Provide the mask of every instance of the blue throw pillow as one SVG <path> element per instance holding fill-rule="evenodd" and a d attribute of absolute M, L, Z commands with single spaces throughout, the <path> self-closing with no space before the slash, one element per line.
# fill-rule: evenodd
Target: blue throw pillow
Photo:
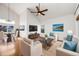
<path fill-rule="evenodd" d="M 64 47 L 63 48 L 68 50 L 75 51 L 76 51 L 77 43 L 73 41 L 67 41 L 64 43 Z"/>
<path fill-rule="evenodd" d="M 71 41 L 72 41 L 73 36 L 71 35 L 67 35 L 66 40 Z"/>

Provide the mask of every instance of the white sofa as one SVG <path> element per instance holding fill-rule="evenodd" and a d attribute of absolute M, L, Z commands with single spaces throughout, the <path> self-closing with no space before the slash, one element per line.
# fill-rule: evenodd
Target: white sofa
<path fill-rule="evenodd" d="M 67 50 L 63 48 L 57 48 L 56 51 L 56 56 L 79 56 L 79 53 L 70 51 L 71 50 Z"/>
<path fill-rule="evenodd" d="M 19 48 L 19 54 L 25 56 L 38 56 L 42 55 L 42 45 L 39 41 L 33 42 L 33 40 L 29 39 L 22 38 L 18 40 L 19 42 L 19 46 L 18 44 L 19 47 L 17 49 Z"/>
<path fill-rule="evenodd" d="M 77 49 L 76 49 L 76 52 L 75 52 L 63 48 L 65 40 L 63 41 L 63 43 L 61 47 L 56 48 L 56 54 L 57 56 L 79 56 L 79 52 L 78 52 L 79 50 L 78 50 L 79 49 L 79 39 L 77 37 L 76 40 L 74 40 L 74 42 L 78 42 L 77 44 L 77 47 L 76 47 Z M 77 50 L 78 50 L 78 51 Z"/>

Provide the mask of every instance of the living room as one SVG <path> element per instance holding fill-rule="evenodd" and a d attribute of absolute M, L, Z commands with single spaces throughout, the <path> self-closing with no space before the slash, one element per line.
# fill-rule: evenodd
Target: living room
<path fill-rule="evenodd" d="M 59 48 L 59 50 L 56 48 L 61 47 L 63 44 L 64 40 L 67 35 L 75 35 L 73 36 L 78 37 L 79 35 L 78 25 L 79 15 L 78 17 L 79 7 L 78 9 L 79 5 L 76 3 L 0 3 L 0 18 L 1 18 L 0 20 L 4 20 L 5 21 L 1 21 L 0 24 L 1 26 L 0 27 L 5 27 L 3 26 L 7 24 L 12 26 L 10 27 L 12 28 L 8 28 L 12 30 L 5 29 L 8 31 L 5 31 L 1 28 L 0 30 L 6 33 L 5 34 L 5 35 L 10 33 L 11 34 L 13 38 L 11 39 L 13 39 L 11 43 L 9 42 L 8 48 L 4 47 L 7 43 L 8 45 L 8 41 L 6 42 L 2 45 L 2 42 L 0 48 L 1 48 L 0 55 L 9 55 L 28 56 L 54 56 L 58 55 L 56 56 L 63 55 L 61 56 L 66 55 L 64 56 L 69 55 L 67 56 L 71 55 L 72 56 L 79 55 L 79 53 L 76 53 L 79 52 L 78 47 L 77 47 L 77 52 L 70 51 L 71 50 L 65 50 L 70 47 L 66 47 L 66 49 L 62 48 L 62 49 Z M 73 45 L 77 46 L 79 44 L 77 42 L 77 45 L 75 44 Z M 33 44 L 34 44 L 34 46 L 30 45 Z M 7 39 L 3 40 L 6 41 L 6 40 Z M 1 37 L 0 40 L 1 42 Z M 32 44 L 27 44 L 30 43 Z M 70 42 L 69 44 L 71 45 Z M 10 51 L 9 49 L 10 47 Z M 9 24 L 10 23 L 12 24 Z M 25 43 L 26 42 L 28 43 Z M 63 54 L 60 54 L 61 53 Z"/>

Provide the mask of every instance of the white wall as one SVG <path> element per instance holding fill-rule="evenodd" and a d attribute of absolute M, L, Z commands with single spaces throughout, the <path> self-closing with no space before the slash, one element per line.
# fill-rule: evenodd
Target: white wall
<path fill-rule="evenodd" d="M 8 10 L 8 7 L 1 3 L 0 4 L 0 19 L 2 19 L 9 20 L 7 19 L 15 21 L 15 30 L 19 25 L 19 20 L 18 22 L 19 18 L 19 15 L 16 13 L 11 9 Z M 8 14 L 9 11 L 9 16 Z"/>
<path fill-rule="evenodd" d="M 37 16 L 32 13 L 31 14 L 29 10 L 27 10 L 27 24 L 28 30 L 27 28 L 28 34 L 32 32 L 29 32 L 29 25 L 37 25 L 38 27 L 38 31 L 36 32 L 40 33 L 40 23 L 41 25 L 40 21 Z"/>
<path fill-rule="evenodd" d="M 58 24 L 58 23 L 63 23 L 64 24 L 64 32 L 55 32 L 58 36 L 61 41 L 66 35 L 68 30 L 72 30 L 74 32 L 74 34 L 76 34 L 76 27 L 75 27 L 77 25 L 75 24 L 75 18 L 74 15 L 71 14 L 71 15 L 62 16 L 62 17 L 55 18 L 53 19 L 53 18 L 52 19 L 47 19 L 47 20 L 46 19 L 44 20 L 41 19 L 39 20 L 34 14 L 32 14 L 28 10 L 26 10 L 20 15 L 20 25 L 25 25 L 25 30 L 24 31 L 21 31 L 21 35 L 22 37 L 27 37 L 29 33 L 31 33 L 31 32 L 29 32 L 29 25 L 37 25 L 38 26 L 38 31 L 37 32 L 40 33 L 40 25 L 45 25 L 45 32 L 46 34 L 49 34 L 50 32 L 52 32 L 52 24 L 56 24 L 57 23 Z M 41 21 L 40 21 L 41 20 Z"/>
<path fill-rule="evenodd" d="M 8 19 L 8 8 L 6 7 L 2 4 L 0 4 L 0 18 L 3 19 Z"/>
<path fill-rule="evenodd" d="M 22 25 L 26 26 L 25 27 L 25 30 L 23 31 L 21 31 L 20 35 L 23 37 L 27 37 L 27 15 L 26 10 L 20 14 L 20 21 L 19 26 Z"/>
<path fill-rule="evenodd" d="M 38 27 L 38 31 L 37 31 L 39 34 L 40 30 L 40 22 L 38 18 L 33 14 L 31 13 L 26 9 L 25 11 L 21 13 L 20 18 L 20 25 L 24 25 L 25 26 L 25 30 L 23 31 L 21 31 L 21 35 L 22 37 L 26 37 L 27 39 L 28 34 L 32 32 L 29 32 L 29 25 L 37 25 Z"/>
<path fill-rule="evenodd" d="M 75 21 L 76 25 L 76 31 L 78 37 L 79 35 L 79 21 Z M 76 18 L 79 14 L 79 9 L 78 7 L 76 14 L 75 15 L 75 20 Z"/>
<path fill-rule="evenodd" d="M 56 33 L 58 35 L 59 39 L 60 40 L 64 39 L 62 38 L 66 36 L 68 30 L 71 30 L 75 33 L 73 34 L 77 34 L 74 32 L 76 31 L 75 26 L 75 20 L 74 15 L 66 15 L 68 16 L 64 16 L 56 18 L 52 19 L 54 18 L 50 19 L 47 20 L 43 21 L 42 20 L 42 24 L 46 25 L 45 26 L 45 33 L 50 34 L 48 33 L 52 32 L 52 25 L 54 24 L 63 23 L 64 25 L 64 32 L 53 32 Z"/>

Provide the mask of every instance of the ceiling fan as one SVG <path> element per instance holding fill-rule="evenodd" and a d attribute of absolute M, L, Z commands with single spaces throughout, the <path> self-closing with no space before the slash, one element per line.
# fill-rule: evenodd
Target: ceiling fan
<path fill-rule="evenodd" d="M 44 16 L 45 14 L 43 13 L 49 10 L 47 9 L 41 10 L 40 7 L 40 2 L 37 7 L 36 5 L 36 10 L 38 11 L 33 12 L 35 11 L 32 11 L 29 7 L 28 10 L 32 13 L 36 13 L 38 17 L 39 14 Z"/>

